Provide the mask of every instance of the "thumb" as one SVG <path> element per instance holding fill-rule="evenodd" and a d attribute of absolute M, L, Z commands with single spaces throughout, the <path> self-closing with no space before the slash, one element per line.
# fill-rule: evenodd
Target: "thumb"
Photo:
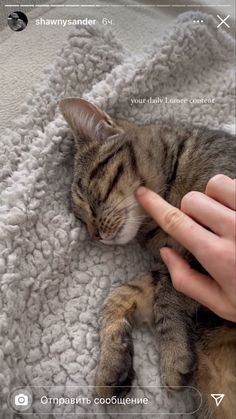
<path fill-rule="evenodd" d="M 236 316 L 235 307 L 232 307 L 226 296 L 216 281 L 209 276 L 200 273 L 191 268 L 191 266 L 173 249 L 163 247 L 160 251 L 161 256 L 169 271 L 174 288 L 178 291 L 197 301 L 201 304 L 207 307 L 221 317 L 232 321 L 236 321 Z"/>
<path fill-rule="evenodd" d="M 191 268 L 187 261 L 181 256 L 173 249 L 164 247 L 160 249 L 161 258 L 166 265 L 169 271 L 174 288 L 178 291 L 183 293 L 188 296 L 196 300 L 205 306 L 209 306 L 209 304 L 212 300 L 212 293 L 215 293 L 217 291 L 218 296 L 219 289 L 215 281 L 210 277 L 206 275 L 200 273 Z"/>

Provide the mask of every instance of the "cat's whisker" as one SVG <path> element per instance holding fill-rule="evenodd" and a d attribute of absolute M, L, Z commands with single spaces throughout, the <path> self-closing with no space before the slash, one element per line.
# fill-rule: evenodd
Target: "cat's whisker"
<path fill-rule="evenodd" d="M 113 207 L 109 213 L 107 215 L 111 214 L 111 213 L 124 208 L 119 208 L 121 205 L 122 204 L 127 201 L 129 201 L 131 202 L 126 204 L 128 205 L 125 205 L 125 207 L 126 209 L 132 207 L 130 206 L 135 206 L 139 204 L 135 203 L 134 204 L 133 197 L 134 196 L 130 195 L 128 196 L 127 196 L 123 198 L 114 206 Z"/>

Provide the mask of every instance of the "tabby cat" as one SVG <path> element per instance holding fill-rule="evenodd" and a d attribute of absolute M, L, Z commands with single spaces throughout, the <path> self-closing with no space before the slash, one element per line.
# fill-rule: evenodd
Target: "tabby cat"
<path fill-rule="evenodd" d="M 104 112 L 90 103 L 79 98 L 65 98 L 60 103 L 60 109 L 74 136 L 76 148 L 74 175 L 71 191 L 72 207 L 76 215 L 85 222 L 92 238 L 102 243 L 123 245 L 138 236 L 158 260 L 157 270 L 140 274 L 127 284 L 116 288 L 108 297 L 102 310 L 101 347 L 100 358 L 96 376 L 97 394 L 106 397 L 114 395 L 124 396 L 130 388 L 134 375 L 133 360 L 132 328 L 140 320 L 144 320 L 153 327 L 159 343 L 160 357 L 160 373 L 162 385 L 169 387 L 187 385 L 194 378 L 203 397 L 203 404 L 197 418 L 230 419 L 236 410 L 235 402 L 236 386 L 235 379 L 236 329 L 233 323 L 222 320 L 194 301 L 178 292 L 173 288 L 167 268 L 159 258 L 159 247 L 168 246 L 177 249 L 190 263 L 195 269 L 204 270 L 189 253 L 163 231 L 158 226 L 144 211 L 137 202 L 134 193 L 139 186 L 143 185 L 157 192 L 175 207 L 180 207 L 181 200 L 186 193 L 192 190 L 204 191 L 207 183 L 212 176 L 222 173 L 232 178 L 236 177 L 235 168 L 236 145 L 234 136 L 226 132 L 190 126 L 171 126 L 164 124 L 141 126 L 129 121 L 112 119 Z M 217 409 L 210 393 L 226 393 L 224 401 Z"/>

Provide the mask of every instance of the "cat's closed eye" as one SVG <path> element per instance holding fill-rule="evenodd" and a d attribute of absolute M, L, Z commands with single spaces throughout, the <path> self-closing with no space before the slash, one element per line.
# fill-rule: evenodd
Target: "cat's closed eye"
<path fill-rule="evenodd" d="M 78 188 L 78 186 L 76 186 L 74 190 L 72 192 L 72 208 L 77 218 L 79 219 L 86 225 L 88 233 L 93 240 L 101 240 L 101 235 L 100 237 L 99 231 L 96 225 L 95 220 L 96 214 L 94 209 L 88 204 Z"/>
<path fill-rule="evenodd" d="M 86 225 L 91 238 L 101 241 L 105 244 L 126 244 L 136 236 L 142 221 L 142 212 L 134 196 L 135 189 L 141 184 L 142 175 L 137 168 L 137 159 L 134 144 L 137 139 L 133 125 L 128 130 L 122 126 L 122 121 L 113 120 L 101 110 L 82 99 L 71 98 L 62 100 L 60 107 L 74 134 L 77 151 L 74 169 L 74 178 L 72 188 L 72 207 L 77 217 L 81 219 Z"/>

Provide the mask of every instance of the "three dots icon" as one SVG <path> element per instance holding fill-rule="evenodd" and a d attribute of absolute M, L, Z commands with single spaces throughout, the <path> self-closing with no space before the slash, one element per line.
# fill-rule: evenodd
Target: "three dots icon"
<path fill-rule="evenodd" d="M 204 20 L 200 19 L 202 20 L 195 20 L 194 18 L 193 23 L 204 23 Z"/>

